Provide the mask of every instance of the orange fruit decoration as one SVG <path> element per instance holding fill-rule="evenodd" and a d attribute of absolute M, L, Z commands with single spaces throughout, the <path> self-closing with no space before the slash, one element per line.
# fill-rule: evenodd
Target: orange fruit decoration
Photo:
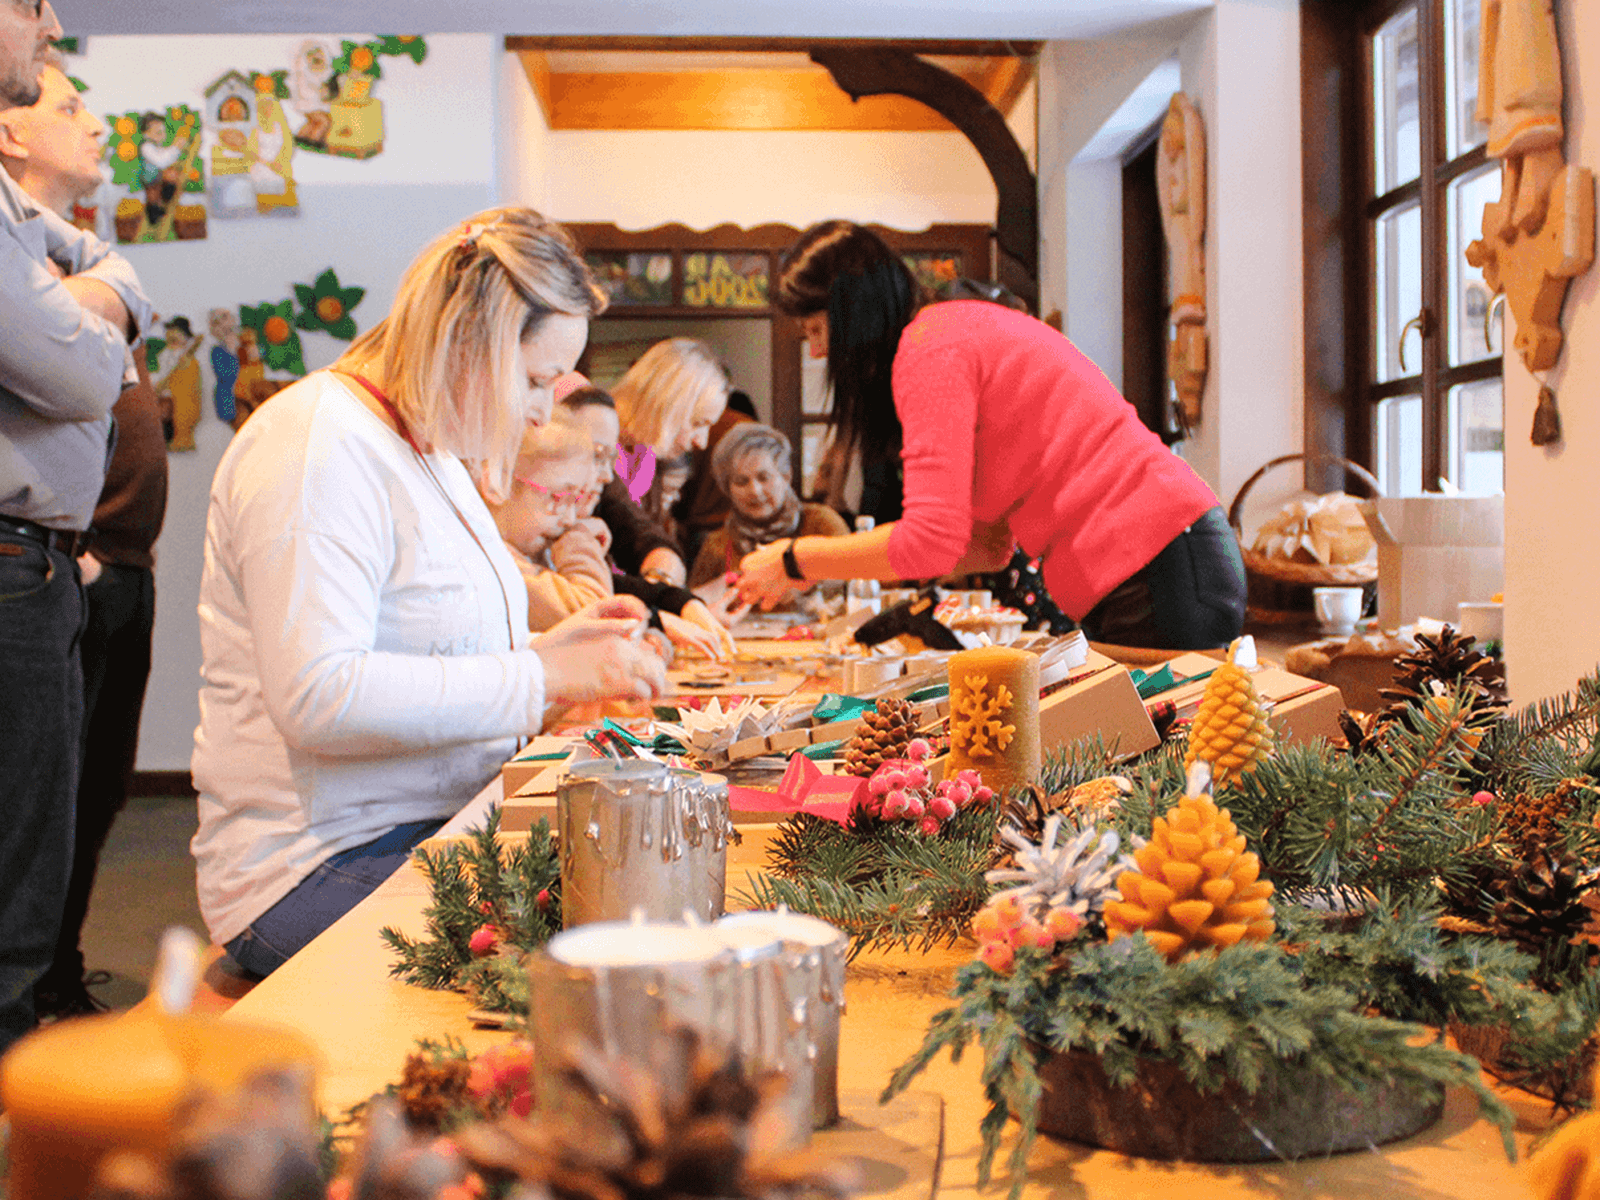
<path fill-rule="evenodd" d="M 344 308 L 339 296 L 326 296 L 321 298 L 316 302 L 315 309 L 318 317 L 326 323 L 332 324 L 344 316 Z"/>
<path fill-rule="evenodd" d="M 1226 662 L 1215 670 L 1207 682 L 1200 706 L 1191 723 L 1185 766 L 1192 767 L 1198 760 L 1210 764 L 1215 785 L 1221 787 L 1233 782 L 1273 751 L 1274 738 L 1263 704 L 1246 667 L 1235 661 L 1245 639 L 1236 639 L 1230 647 Z M 1248 657 L 1253 658 L 1253 643 Z"/>
<path fill-rule="evenodd" d="M 1193 772 L 1189 792 L 1165 816 L 1154 819 L 1151 839 L 1133 854 L 1138 869 L 1123 871 L 1116 883 L 1121 899 L 1106 901 L 1104 915 L 1109 939 L 1142 932 L 1170 962 L 1207 948 L 1231 946 L 1245 940 L 1265 942 L 1274 930 L 1273 911 L 1268 898 L 1274 890 L 1271 881 L 1259 879 L 1260 861 L 1237 830 L 1227 809 L 1221 809 L 1194 782 Z"/>
<path fill-rule="evenodd" d="M 266 319 L 263 325 L 263 333 L 268 343 L 274 345 L 280 345 L 287 341 L 291 331 L 288 322 L 281 316 L 275 315 Z"/>

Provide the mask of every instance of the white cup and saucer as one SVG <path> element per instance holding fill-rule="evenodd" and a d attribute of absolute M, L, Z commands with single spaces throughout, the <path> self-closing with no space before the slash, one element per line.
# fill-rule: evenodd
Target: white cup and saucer
<path fill-rule="evenodd" d="M 1354 634 L 1356 625 L 1361 617 L 1364 604 L 1364 589 L 1360 586 L 1325 586 L 1312 588 L 1314 611 L 1325 637 L 1348 637 Z"/>

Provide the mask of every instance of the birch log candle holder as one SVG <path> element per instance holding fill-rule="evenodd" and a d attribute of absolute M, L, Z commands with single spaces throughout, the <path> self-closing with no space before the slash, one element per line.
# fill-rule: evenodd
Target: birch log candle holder
<path fill-rule="evenodd" d="M 569 928 L 592 922 L 627 919 L 637 913 L 650 920 L 678 920 L 687 912 L 702 920 L 713 920 L 723 912 L 727 837 L 731 828 L 726 781 L 718 776 L 671 770 L 655 762 L 602 760 L 577 765 L 557 781 L 557 798 L 564 925 Z"/>
<path fill-rule="evenodd" d="M 782 943 L 791 1001 L 787 1019 L 802 1032 L 812 1077 L 810 1117 L 812 1128 L 826 1128 L 839 1120 L 838 1069 L 840 1019 L 844 1010 L 844 984 L 849 938 L 843 931 L 815 917 L 781 910 L 744 912 L 726 916 L 715 925 L 716 930 L 753 929 Z"/>
<path fill-rule="evenodd" d="M 945 775 L 949 779 L 965 768 L 975 770 L 986 785 L 999 794 L 1010 788 L 1035 781 L 1040 770 L 1039 657 L 1029 652 L 998 645 L 956 652 L 948 666 L 951 749 Z"/>

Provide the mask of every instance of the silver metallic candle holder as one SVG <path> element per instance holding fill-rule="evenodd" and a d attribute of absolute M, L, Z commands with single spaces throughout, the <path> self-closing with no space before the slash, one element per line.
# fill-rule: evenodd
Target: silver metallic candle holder
<path fill-rule="evenodd" d="M 840 1023 L 844 1008 L 844 984 L 849 938 L 843 931 L 815 917 L 781 910 L 740 912 L 721 918 L 713 929 L 776 939 L 782 948 L 782 965 L 788 1000 L 783 1017 L 791 1033 L 800 1038 L 812 1082 L 809 1113 L 812 1128 L 826 1128 L 839 1119 L 838 1074 Z"/>
<path fill-rule="evenodd" d="M 701 920 L 713 920 L 723 912 L 727 841 L 732 829 L 725 779 L 642 760 L 600 760 L 576 765 L 556 781 L 564 927 L 569 928 L 592 922 L 628 919 L 637 914 L 648 920 L 678 920 L 688 913 Z"/>

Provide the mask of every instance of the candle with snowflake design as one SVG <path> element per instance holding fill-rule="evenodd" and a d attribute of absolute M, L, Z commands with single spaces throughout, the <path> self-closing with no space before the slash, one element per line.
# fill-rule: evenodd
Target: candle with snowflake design
<path fill-rule="evenodd" d="M 949 662 L 951 748 L 946 778 L 964 769 L 976 770 L 985 785 L 998 792 L 1036 780 L 1040 767 L 1039 688 L 1039 657 L 1031 653 L 997 645 L 959 652 Z"/>

